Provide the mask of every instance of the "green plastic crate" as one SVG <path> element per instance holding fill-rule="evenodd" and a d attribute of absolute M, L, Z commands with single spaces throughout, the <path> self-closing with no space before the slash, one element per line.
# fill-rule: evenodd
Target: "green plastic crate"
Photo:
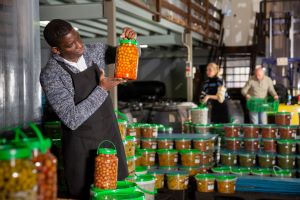
<path fill-rule="evenodd" d="M 277 112 L 278 110 L 279 105 L 279 101 L 277 100 L 275 100 L 271 97 L 266 98 L 268 99 L 257 98 L 251 97 L 247 102 L 247 107 L 249 111 L 254 112 Z"/>

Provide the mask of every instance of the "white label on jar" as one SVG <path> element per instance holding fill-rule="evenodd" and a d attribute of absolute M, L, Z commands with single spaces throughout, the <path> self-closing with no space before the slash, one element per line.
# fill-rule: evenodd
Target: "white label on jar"
<path fill-rule="evenodd" d="M 293 165 L 295 165 L 295 161 L 293 161 Z"/>
<path fill-rule="evenodd" d="M 195 163 L 197 164 L 201 162 L 200 161 L 199 159 L 195 159 Z"/>
<path fill-rule="evenodd" d="M 174 158 L 174 162 L 177 162 L 179 160 L 176 158 Z"/>
<path fill-rule="evenodd" d="M 214 190 L 214 185 L 208 185 L 208 190 Z"/>
<path fill-rule="evenodd" d="M 188 185 L 188 180 L 186 180 L 184 184 L 187 185 Z"/>
<path fill-rule="evenodd" d="M 266 159 L 266 162 L 270 162 L 270 160 L 268 159 Z"/>
<path fill-rule="evenodd" d="M 131 131 L 130 136 L 136 136 L 136 132 L 132 132 Z"/>
<path fill-rule="evenodd" d="M 209 148 L 210 147 L 206 146 L 206 150 L 209 150 Z"/>
<path fill-rule="evenodd" d="M 292 152 L 295 152 L 296 150 L 296 148 L 294 147 L 292 147 Z"/>
<path fill-rule="evenodd" d="M 173 149 L 173 146 L 171 145 L 170 144 L 169 149 Z"/>
<path fill-rule="evenodd" d="M 203 159 L 206 159 L 206 156 L 203 156 Z"/>
<path fill-rule="evenodd" d="M 234 164 L 238 163 L 237 162 L 236 158 L 234 161 Z"/>
<path fill-rule="evenodd" d="M 273 166 L 275 164 L 275 160 L 273 160 L 272 162 Z"/>
<path fill-rule="evenodd" d="M 155 161 L 155 157 L 150 157 L 150 161 L 152 162 Z"/>
<path fill-rule="evenodd" d="M 152 146 L 152 149 L 156 149 L 157 147 L 156 143 L 155 145 L 154 143 Z"/>
<path fill-rule="evenodd" d="M 293 132 L 292 137 L 295 138 L 296 136 L 295 132 L 294 134 Z"/>
<path fill-rule="evenodd" d="M 153 130 L 153 136 L 156 137 L 157 137 L 158 133 L 157 130 Z"/>

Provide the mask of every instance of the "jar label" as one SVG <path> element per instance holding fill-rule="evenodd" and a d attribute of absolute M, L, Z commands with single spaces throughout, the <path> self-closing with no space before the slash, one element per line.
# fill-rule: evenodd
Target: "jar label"
<path fill-rule="evenodd" d="M 157 145 L 155 144 L 153 144 L 152 147 L 152 149 L 157 149 Z"/>
<path fill-rule="evenodd" d="M 296 148 L 294 147 L 292 147 L 292 152 L 295 152 L 296 150 Z"/>
<path fill-rule="evenodd" d="M 171 145 L 170 144 L 169 149 L 173 149 L 173 146 Z"/>
<path fill-rule="evenodd" d="M 214 190 L 214 185 L 208 185 L 208 190 Z"/>
<path fill-rule="evenodd" d="M 275 164 L 275 160 L 273 160 L 272 162 L 273 166 Z"/>
<path fill-rule="evenodd" d="M 198 164 L 200 163 L 200 160 L 199 159 L 195 159 L 195 163 Z"/>
<path fill-rule="evenodd" d="M 253 164 L 257 163 L 256 162 L 256 160 L 253 160 Z"/>
<path fill-rule="evenodd" d="M 156 137 L 157 137 L 158 133 L 157 131 L 153 131 L 153 136 Z"/>
<path fill-rule="evenodd" d="M 152 162 L 155 161 L 155 157 L 150 157 L 150 159 L 148 159 Z"/>
<path fill-rule="evenodd" d="M 174 158 L 174 162 L 177 162 L 179 160 L 176 158 Z"/>
<path fill-rule="evenodd" d="M 188 180 L 186 180 L 184 184 L 187 185 L 188 185 Z"/>
<path fill-rule="evenodd" d="M 236 158 L 234 161 L 234 164 L 238 163 L 237 162 Z"/>
<path fill-rule="evenodd" d="M 136 132 L 130 132 L 130 136 L 136 136 Z"/>

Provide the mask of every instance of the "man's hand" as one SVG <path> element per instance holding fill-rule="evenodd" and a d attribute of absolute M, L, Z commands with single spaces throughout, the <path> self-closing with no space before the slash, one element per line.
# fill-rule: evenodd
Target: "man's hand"
<path fill-rule="evenodd" d="M 128 27 L 125 27 L 123 30 L 122 35 L 121 33 L 121 38 L 126 39 L 124 38 L 131 39 L 136 39 L 137 35 L 135 31 L 132 29 Z"/>
<path fill-rule="evenodd" d="M 246 99 L 248 100 L 252 97 L 250 95 L 246 95 Z"/>
<path fill-rule="evenodd" d="M 277 95 L 273 97 L 275 99 L 273 100 L 278 100 L 279 99 L 279 95 L 278 97 Z"/>
<path fill-rule="evenodd" d="M 112 78 L 106 77 L 105 78 L 105 74 L 103 70 L 101 68 L 101 72 L 102 72 L 99 79 L 100 79 L 99 82 L 99 86 L 103 88 L 104 90 L 108 91 L 115 87 L 116 86 L 122 83 L 127 82 L 125 80 Z"/>
<path fill-rule="evenodd" d="M 203 98 L 202 103 L 207 103 L 207 101 L 211 98 L 209 97 L 211 96 L 207 95 Z"/>

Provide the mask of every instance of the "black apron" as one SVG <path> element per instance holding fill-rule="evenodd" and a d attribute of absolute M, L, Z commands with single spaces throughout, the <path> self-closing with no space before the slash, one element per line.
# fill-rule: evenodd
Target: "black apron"
<path fill-rule="evenodd" d="M 69 193 L 71 198 L 85 199 L 89 199 L 89 190 L 92 183 L 93 183 L 96 152 L 98 145 L 104 140 L 108 140 L 114 143 L 117 149 L 118 163 L 118 180 L 124 180 L 128 175 L 128 171 L 124 149 L 112 103 L 111 98 L 108 96 L 102 105 L 81 125 L 75 130 L 70 129 L 62 123 L 62 150 L 66 180 Z M 70 74 L 72 79 L 75 93 L 74 98 L 75 105 L 86 99 L 98 85 L 101 72 L 96 64 L 79 73 L 73 73 L 63 62 L 59 62 L 62 68 Z M 113 147 L 106 143 L 102 146 L 111 148 Z"/>
<path fill-rule="evenodd" d="M 213 123 L 229 123 L 230 121 L 229 111 L 228 108 L 227 104 L 227 100 L 225 98 L 224 102 L 220 103 L 219 101 L 215 100 L 210 100 L 209 99 L 208 104 L 210 108 L 210 122 Z"/>

